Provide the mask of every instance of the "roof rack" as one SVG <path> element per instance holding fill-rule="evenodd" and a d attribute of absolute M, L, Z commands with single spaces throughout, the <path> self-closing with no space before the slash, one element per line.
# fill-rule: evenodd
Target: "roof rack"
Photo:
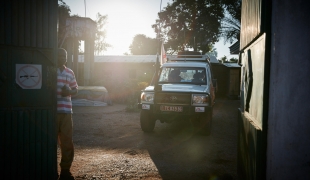
<path fill-rule="evenodd" d="M 207 61 L 208 62 L 210 61 L 210 57 L 207 55 L 172 55 L 167 58 L 167 62 L 185 61 L 196 61 L 203 62 Z"/>
<path fill-rule="evenodd" d="M 208 62 L 210 61 L 210 57 L 207 55 L 203 55 L 199 52 L 195 51 L 180 51 L 182 52 L 177 52 L 179 53 L 175 56 L 170 56 L 168 60 L 168 61 L 172 62 L 179 61 L 197 61 L 202 62 L 200 61 L 204 62 L 206 61 Z"/>

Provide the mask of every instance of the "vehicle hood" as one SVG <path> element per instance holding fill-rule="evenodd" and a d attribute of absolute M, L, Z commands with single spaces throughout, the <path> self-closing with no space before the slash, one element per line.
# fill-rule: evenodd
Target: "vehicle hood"
<path fill-rule="evenodd" d="M 184 84 L 163 84 L 162 87 L 162 91 L 177 92 L 209 92 L 208 86 L 204 85 L 200 85 Z M 145 89 L 146 91 L 150 91 L 154 90 L 154 86 L 150 86 Z"/>

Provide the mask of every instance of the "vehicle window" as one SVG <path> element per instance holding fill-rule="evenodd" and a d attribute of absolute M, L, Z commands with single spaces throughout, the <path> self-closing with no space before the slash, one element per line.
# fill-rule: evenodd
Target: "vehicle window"
<path fill-rule="evenodd" d="M 206 73 L 205 68 L 185 67 L 164 67 L 161 72 L 160 74 L 159 81 L 161 83 L 177 83 L 202 84 L 206 84 Z"/>

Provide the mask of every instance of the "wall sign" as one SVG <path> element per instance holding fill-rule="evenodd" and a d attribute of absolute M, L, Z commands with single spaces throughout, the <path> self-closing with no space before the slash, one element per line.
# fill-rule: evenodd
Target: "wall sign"
<path fill-rule="evenodd" d="M 41 89 L 42 83 L 42 65 L 26 64 L 16 64 L 16 82 L 21 88 L 26 89 Z"/>

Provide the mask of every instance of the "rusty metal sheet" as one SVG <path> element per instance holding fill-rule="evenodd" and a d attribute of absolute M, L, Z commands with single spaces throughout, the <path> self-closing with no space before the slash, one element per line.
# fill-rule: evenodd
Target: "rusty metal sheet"
<path fill-rule="evenodd" d="M 245 47 L 253 40 L 263 32 L 264 32 L 263 26 L 262 26 L 264 19 L 263 20 L 264 14 L 264 9 L 263 11 L 264 6 L 262 6 L 264 0 L 243 0 L 242 3 L 241 29 L 240 44 L 240 49 L 242 49 Z"/>

